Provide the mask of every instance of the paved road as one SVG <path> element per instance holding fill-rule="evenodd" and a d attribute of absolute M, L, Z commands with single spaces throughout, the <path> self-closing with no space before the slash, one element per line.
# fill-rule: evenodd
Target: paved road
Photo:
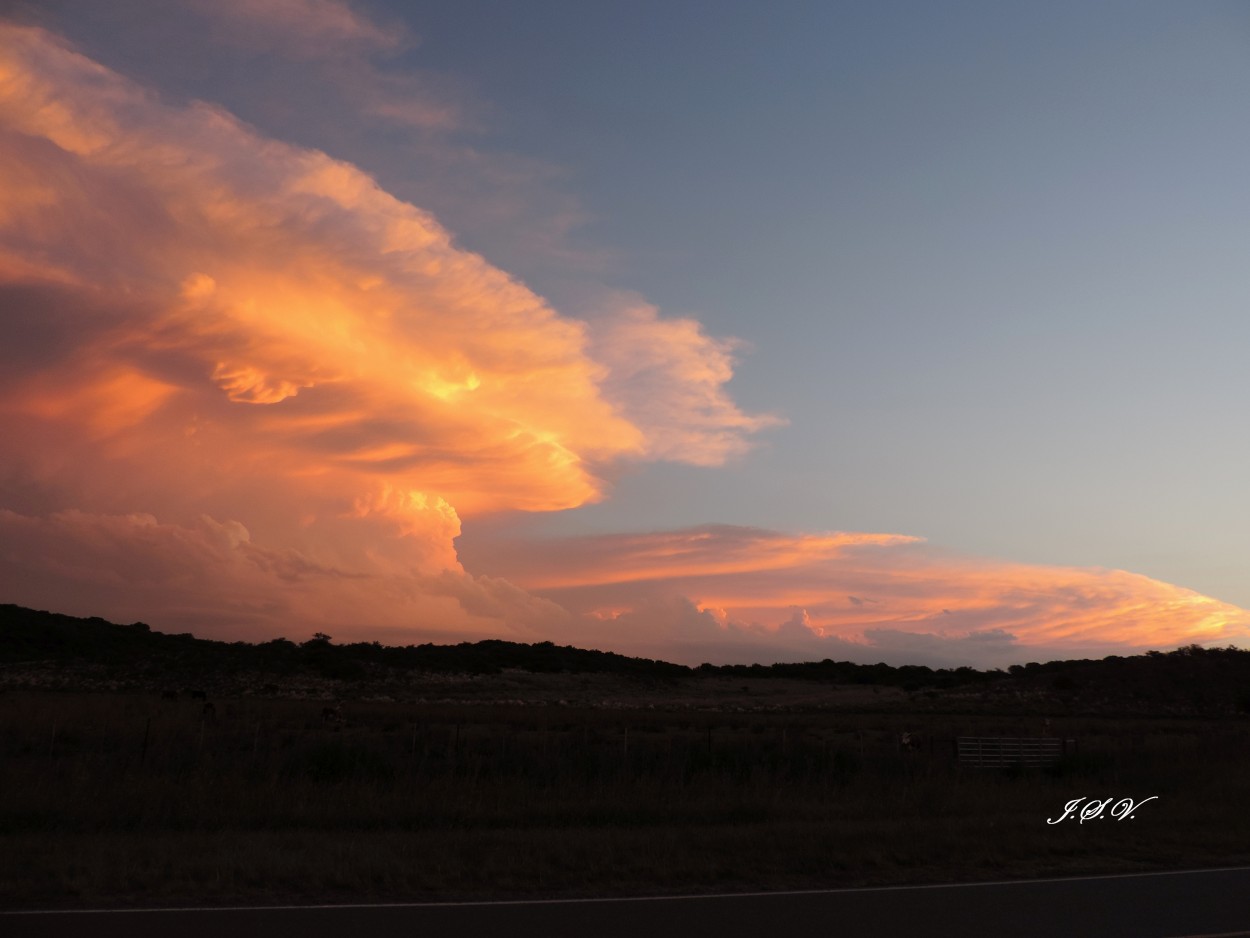
<path fill-rule="evenodd" d="M 301 938 L 327 938 L 331 936 L 465 938 L 499 935 L 508 938 L 656 938 L 703 935 L 719 938 L 798 938 L 840 936 L 859 938 L 904 938 L 958 936 L 969 938 L 1170 938 L 1177 936 L 1250 936 L 1250 868 L 1226 870 L 966 885 L 703 897 L 553 902 L 97 912 L 0 913 L 0 935 L 10 938 L 45 936 L 97 938 L 242 938 L 292 935 Z"/>

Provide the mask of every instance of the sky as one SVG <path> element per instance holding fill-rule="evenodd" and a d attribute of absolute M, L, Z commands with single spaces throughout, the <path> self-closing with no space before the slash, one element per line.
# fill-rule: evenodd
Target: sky
<path fill-rule="evenodd" d="M 238 641 L 329 633 L 338 641 L 547 640 L 695 664 L 833 659 L 981 667 L 1199 645 L 1250 647 L 1250 438 L 1245 434 L 1250 128 L 1250 8 L 1238 2 L 536 2 L 334 0 L 7 0 L 0 16 L 0 601 Z"/>

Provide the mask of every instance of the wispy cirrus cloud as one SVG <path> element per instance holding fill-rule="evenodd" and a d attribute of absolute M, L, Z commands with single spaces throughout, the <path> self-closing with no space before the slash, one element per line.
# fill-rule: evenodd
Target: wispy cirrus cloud
<path fill-rule="evenodd" d="M 412 44 L 414 40 L 402 23 L 379 24 L 344 0 L 190 0 L 189 7 L 229 29 L 232 40 L 301 56 L 321 58 L 396 52 Z"/>
<path fill-rule="evenodd" d="M 221 40 L 237 47 L 277 57 L 289 65 L 299 62 L 303 75 L 310 69 L 320 76 L 319 85 L 359 112 L 375 119 L 415 131 L 438 134 L 477 127 L 461 100 L 436 88 L 432 77 L 409 68 L 389 67 L 392 59 L 418 45 L 420 41 L 400 20 L 381 24 L 344 0 L 191 0 L 187 8 L 208 22 Z"/>

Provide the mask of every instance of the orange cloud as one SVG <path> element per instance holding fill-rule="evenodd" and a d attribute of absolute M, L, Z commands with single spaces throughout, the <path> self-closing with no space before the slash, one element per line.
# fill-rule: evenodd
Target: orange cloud
<path fill-rule="evenodd" d="M 583 617 L 588 632 L 611 643 L 653 653 L 659 646 L 745 661 L 761 654 L 787 658 L 847 656 L 864 660 L 921 658 L 938 663 L 998 665 L 1030 659 L 1163 648 L 1189 643 L 1244 643 L 1250 634 L 1250 613 L 1186 589 L 1120 570 L 1041 566 L 955 556 L 902 535 L 847 533 L 790 535 L 756 528 L 711 525 L 677 531 L 571 538 L 518 545 L 500 543 L 462 545 L 462 554 L 473 567 L 503 576 Z"/>
<path fill-rule="evenodd" d="M 544 542 L 541 550 L 531 553 L 521 548 L 507 556 L 507 574 L 531 589 L 549 590 L 609 584 L 678 582 L 687 583 L 694 579 L 730 577 L 739 574 L 783 571 L 844 556 L 851 548 L 870 545 L 884 546 L 919 542 L 918 538 L 903 535 L 844 532 L 792 536 L 762 529 L 727 525 L 709 525 L 696 528 L 641 534 L 602 535 Z M 489 564 L 498 560 L 490 553 L 482 559 Z"/>
<path fill-rule="evenodd" d="M 0 507 L 73 553 L 89 518 L 146 518 L 179 543 L 194 541 L 205 517 L 247 529 L 251 566 L 221 562 L 224 580 L 261 597 L 269 581 L 255 571 L 257 551 L 294 551 L 305 567 L 354 577 L 389 576 L 396 596 L 437 588 L 452 603 L 442 572 L 463 576 L 453 544 L 464 515 L 501 510 L 549 511 L 578 506 L 603 497 L 605 468 L 621 458 L 670 458 L 706 466 L 744 448 L 745 436 L 769 421 L 743 415 L 722 392 L 732 373 L 726 345 L 703 335 L 695 323 L 624 313 L 588 323 L 562 316 L 521 283 L 459 246 L 431 215 L 384 192 L 364 172 L 322 153 L 275 142 L 211 105 L 173 106 L 71 49 L 46 31 L 0 23 L 0 283 L 9 335 L 0 357 L 0 430 L 8 444 L 0 461 Z M 344 5 L 326 0 L 276 0 L 229 9 L 274 24 L 299 11 L 295 31 L 377 45 L 382 34 Z M 109 535 L 143 555 L 150 526 L 108 522 Z M 609 355 L 595 335 L 620 333 L 630 341 Z M 398 618 L 373 602 L 355 607 L 386 623 Z M 635 385 L 653 372 L 665 378 L 641 390 Z"/>
<path fill-rule="evenodd" d="M 267 547 L 254 543 L 248 529 L 238 522 L 219 522 L 205 515 L 184 525 L 167 524 L 148 513 L 117 515 L 67 510 L 36 518 L 0 508 L 0 588 L 8 601 L 85 616 L 103 614 L 116 621 L 148 621 L 166 631 L 189 630 L 206 637 L 252 641 L 281 635 L 300 640 L 320 629 L 341 638 L 409 642 L 419 635 L 425 640 L 461 641 L 466 634 L 478 637 L 516 637 L 497 609 L 472 612 L 450 590 L 425 583 L 420 578 L 374 569 L 365 572 L 317 562 L 295 549 Z M 528 596 L 530 606 L 542 601 Z"/>
<path fill-rule="evenodd" d="M 127 320 L 79 355 L 145 362 L 149 371 L 176 370 L 183 396 L 211 394 L 214 385 L 232 402 L 276 405 L 302 395 L 311 401 L 298 414 L 299 429 L 283 442 L 279 421 L 239 416 L 238 423 L 263 422 L 266 443 L 306 452 L 329 442 L 308 439 L 309 417 L 371 414 L 374 432 L 359 432 L 351 445 L 324 445 L 332 459 L 431 467 L 461 510 L 569 507 L 597 497 L 599 485 L 586 461 L 657 452 L 703 465 L 742 445 L 742 435 L 766 422 L 741 415 L 721 394 L 714 414 L 692 401 L 715 397 L 731 374 L 720 345 L 704 336 L 685 351 L 687 375 L 675 374 L 653 397 L 668 419 L 651 419 L 645 431 L 621 414 L 633 372 L 674 369 L 670 360 L 658 361 L 668 331 L 698 332 L 696 323 L 663 321 L 651 311 L 645 322 L 626 322 L 635 346 L 606 363 L 590 356 L 586 325 L 559 316 L 522 285 L 452 243 L 450 236 L 428 215 L 385 194 L 364 173 L 323 155 L 267 141 L 210 107 L 171 108 L 35 30 L 6 27 L 2 116 L 22 136 L 4 154 L 22 170 L 22 190 L 6 201 L 4 264 L 97 292 L 107 290 L 131 307 Z M 706 444 L 675 452 L 662 439 L 688 419 L 708 427 Z M 699 352 L 707 353 L 711 375 L 697 373 Z"/>
<path fill-rule="evenodd" d="M 827 657 L 997 663 L 1034 657 L 1245 639 L 1249 614 L 1210 598 L 1123 571 L 1046 567 L 952 557 L 903 534 L 789 534 L 726 526 L 524 545 L 477 545 L 461 535 L 461 518 L 489 512 L 565 510 L 603 498 L 611 465 L 626 460 L 665 459 L 712 467 L 746 451 L 751 435 L 779 419 L 741 412 L 727 392 L 739 346 L 624 294 L 586 321 L 563 316 L 521 283 L 459 246 L 431 215 L 382 191 L 368 175 L 325 154 L 272 141 L 208 103 L 173 107 L 39 30 L 0 24 L 0 294 L 6 329 L 0 364 L 0 586 L 7 601 L 242 637 L 322 630 L 361 637 L 505 636 L 547 638 L 689 660 Z M 332 0 L 272 0 L 226 7 L 226 14 L 270 28 L 300 11 L 302 38 L 326 56 L 332 39 L 375 51 L 389 48 L 369 21 Z"/>
<path fill-rule="evenodd" d="M 734 354 L 741 343 L 708 337 L 698 322 L 691 319 L 662 320 L 657 309 L 639 298 L 619 294 L 612 309 L 600 319 L 593 333 L 595 357 L 611 366 L 606 385 L 634 421 L 649 430 L 645 453 L 650 458 L 679 460 L 699 465 L 718 465 L 748 448 L 745 434 L 785 422 L 774 415 L 748 415 L 741 412 L 724 389 L 733 374 Z"/>

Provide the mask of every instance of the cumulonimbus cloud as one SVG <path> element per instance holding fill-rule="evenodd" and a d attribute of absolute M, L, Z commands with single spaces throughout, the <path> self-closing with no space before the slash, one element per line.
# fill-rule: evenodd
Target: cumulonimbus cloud
<path fill-rule="evenodd" d="M 172 425 L 182 423 L 184 440 L 225 429 L 213 444 L 280 479 L 335 476 L 324 488 L 405 486 L 445 498 L 459 511 L 569 508 L 600 496 L 596 465 L 657 449 L 654 440 L 690 422 L 682 398 L 706 398 L 710 385 L 695 359 L 710 355 L 720 384 L 730 377 L 718 347 L 699 337 L 655 364 L 669 377 L 651 396 L 675 398 L 638 421 L 629 419 L 630 370 L 642 374 L 659 344 L 634 343 L 630 352 L 642 359 L 605 362 L 593 357 L 585 323 L 558 315 L 526 287 L 455 244 L 433 217 L 384 193 L 366 174 L 322 154 L 269 141 L 211 106 L 171 107 L 37 30 L 5 26 L 2 98 L 5 208 L 0 224 L 0 274 L 6 287 L 24 290 L 14 317 L 18 336 L 48 322 L 40 302 L 61 307 L 48 341 L 59 354 L 5 395 L 6 413 L 76 422 L 98 438 L 151 436 L 162 441 L 164 459 L 204 460 L 170 441 Z M 721 435 L 740 436 L 757 426 L 725 399 L 714 414 L 704 408 L 693 418 L 709 435 L 664 455 L 704 464 L 729 449 Z M 654 316 L 630 332 L 670 330 L 674 325 Z M 82 341 L 70 338 L 95 314 Z"/>
<path fill-rule="evenodd" d="M 81 55 L 45 30 L 0 24 L 0 391 L 0 591 L 8 601 L 243 638 L 325 630 L 354 636 L 523 635 L 679 658 L 926 657 L 983 661 L 1040 656 L 1040 648 L 1128 648 L 1244 638 L 1247 613 L 1186 590 L 1121 571 L 1042 567 L 951 557 L 902 534 L 789 534 L 726 526 L 540 543 L 457 546 L 462 518 L 490 512 L 563 510 L 604 498 L 608 468 L 621 461 L 665 459 L 712 467 L 745 451 L 753 434 L 777 419 L 744 413 L 726 392 L 740 348 L 688 319 L 667 319 L 642 298 L 618 296 L 588 322 L 563 316 L 521 283 L 465 249 L 427 212 L 390 196 L 354 166 L 267 138 L 211 104 L 173 105 Z M 335 35 L 375 52 L 390 47 L 370 23 L 330 0 L 277 0 L 245 8 L 259 16 L 301 7 L 309 55 Z"/>
<path fill-rule="evenodd" d="M 460 571 L 453 545 L 461 515 L 500 510 L 559 510 L 602 498 L 604 468 L 617 459 L 661 457 L 707 465 L 741 449 L 744 436 L 760 425 L 718 392 L 730 376 L 721 347 L 683 320 L 675 323 L 689 341 L 648 344 L 639 334 L 675 328 L 657 314 L 625 325 L 633 339 L 628 354 L 598 358 L 586 323 L 560 315 L 524 285 L 458 245 L 431 215 L 390 196 L 358 169 L 320 153 L 276 142 L 209 104 L 173 105 L 83 56 L 45 30 L 0 24 L 0 277 L 7 331 L 0 380 L 4 506 L 24 518 L 66 509 L 85 513 L 48 529 L 80 532 L 83 517 L 151 514 L 161 524 L 194 529 L 202 516 L 245 526 L 256 544 L 297 551 L 314 567 L 351 573 L 426 576 Z M 351 31 L 362 42 L 378 38 L 333 4 L 314 4 L 322 27 Z M 645 413 L 634 404 L 633 377 L 654 369 L 666 376 Z M 675 433 L 681 448 L 662 442 Z"/>

